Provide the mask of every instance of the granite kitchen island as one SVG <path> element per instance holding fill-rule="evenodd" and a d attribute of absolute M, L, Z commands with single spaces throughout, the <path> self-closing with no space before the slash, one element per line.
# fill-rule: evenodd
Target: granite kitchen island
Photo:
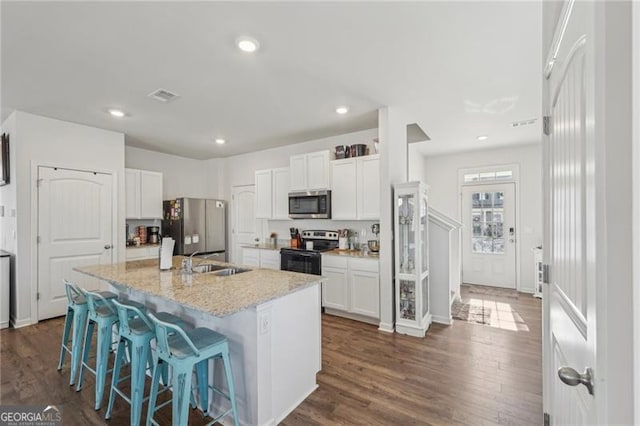
<path fill-rule="evenodd" d="M 259 269 L 228 276 L 218 276 L 214 273 L 185 274 L 180 271 L 181 255 L 173 258 L 174 269 L 160 272 L 157 260 L 145 260 L 114 264 L 82 267 L 78 271 L 104 281 L 123 298 L 142 302 L 154 311 L 168 311 L 196 326 L 207 327 L 226 335 L 229 341 L 240 423 L 248 425 L 275 425 L 283 419 L 317 387 L 316 375 L 321 369 L 320 277 L 283 271 Z M 217 386 L 224 388 L 224 374 L 217 362 L 214 376 Z M 224 405 L 219 396 L 210 394 L 210 400 L 215 414 L 218 404 Z M 201 263 L 225 266 L 229 264 L 206 260 Z M 194 264 L 201 262 L 196 258 Z"/>

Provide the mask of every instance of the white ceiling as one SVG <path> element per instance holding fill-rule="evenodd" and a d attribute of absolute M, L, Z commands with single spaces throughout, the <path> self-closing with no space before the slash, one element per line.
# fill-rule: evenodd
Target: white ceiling
<path fill-rule="evenodd" d="M 21 2 L 2 2 L 1 6 L 2 120 L 14 109 L 123 132 L 129 145 L 195 158 L 220 157 L 376 127 L 378 108 L 385 105 L 407 107 L 431 139 L 423 144 L 423 153 L 433 154 L 539 141 L 541 128 L 541 2 L 317 3 L 175 2 Z M 235 49 L 234 39 L 247 34 L 259 40 L 262 48 L 255 54 L 247 54 Z M 146 96 L 160 87 L 182 95 L 179 99 L 165 105 Z M 119 107 L 131 115 L 118 121 L 104 112 L 109 107 Z M 534 126 L 511 128 L 509 122 L 537 118 Z M 346 116 L 337 116 L 334 107 L 344 104 L 351 108 Z M 223 147 L 212 143 L 217 136 L 229 140 Z M 477 135 L 488 134 L 489 140 L 478 142 Z"/>

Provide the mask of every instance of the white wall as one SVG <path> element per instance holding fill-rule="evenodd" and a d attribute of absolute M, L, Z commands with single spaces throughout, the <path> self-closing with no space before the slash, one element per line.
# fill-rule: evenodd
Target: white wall
<path fill-rule="evenodd" d="M 11 136 L 11 143 L 15 149 L 11 165 L 16 171 L 17 245 L 16 256 L 16 304 L 12 322 L 19 326 L 37 322 L 35 294 L 37 286 L 35 272 L 36 251 L 35 246 L 36 229 L 32 229 L 32 213 L 37 206 L 31 204 L 35 181 L 32 177 L 36 163 L 45 163 L 73 169 L 92 169 L 114 173 L 117 179 L 118 201 L 118 210 L 117 229 L 124 229 L 124 134 L 61 121 L 21 112 L 14 112 L 12 116 L 14 121 L 14 132 Z M 120 260 L 124 260 L 124 232 L 117 232 L 117 255 Z"/>
<path fill-rule="evenodd" d="M 125 167 L 130 168 L 154 171 L 163 173 L 163 199 L 171 199 L 181 197 L 206 198 L 216 198 L 220 197 L 219 185 L 220 179 L 217 172 L 224 159 L 204 160 L 198 160 L 126 146 L 125 151 Z"/>
<path fill-rule="evenodd" d="M 14 141 L 18 137 L 15 128 L 15 114 L 13 114 L 2 124 L 0 133 L 7 133 L 10 138 L 9 144 L 10 146 L 10 171 L 9 184 L 0 187 L 0 204 L 4 209 L 4 215 L 0 217 L 0 249 L 13 253 L 15 253 L 17 240 L 13 238 L 17 230 L 17 221 L 15 216 L 12 216 L 12 211 L 16 209 L 16 204 L 17 200 L 16 195 L 16 166 L 15 162 L 16 154 L 16 145 Z"/>
<path fill-rule="evenodd" d="M 519 245 L 520 269 L 520 280 L 519 289 L 523 291 L 532 292 L 534 287 L 533 278 L 533 264 L 531 248 L 542 244 L 543 229 L 542 182 L 542 144 L 535 144 L 508 148 L 504 148 L 429 157 L 425 158 L 426 180 L 430 187 L 429 194 L 431 206 L 454 218 L 462 221 L 460 213 L 460 193 L 458 185 L 458 171 L 462 169 L 494 165 L 519 164 L 520 169 L 519 198 L 517 209 L 520 213 Z"/>
<path fill-rule="evenodd" d="M 408 145 L 408 181 L 417 181 L 426 182 L 427 177 L 426 170 L 425 157 L 420 151 L 421 143 L 412 143 Z"/>

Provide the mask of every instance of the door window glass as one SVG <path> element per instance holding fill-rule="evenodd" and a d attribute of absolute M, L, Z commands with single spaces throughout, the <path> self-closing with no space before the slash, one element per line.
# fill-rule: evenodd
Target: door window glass
<path fill-rule="evenodd" d="M 472 200 L 471 218 L 472 228 L 472 249 L 474 253 L 504 254 L 504 227 L 503 223 L 504 211 L 504 192 L 476 192 L 471 194 Z"/>

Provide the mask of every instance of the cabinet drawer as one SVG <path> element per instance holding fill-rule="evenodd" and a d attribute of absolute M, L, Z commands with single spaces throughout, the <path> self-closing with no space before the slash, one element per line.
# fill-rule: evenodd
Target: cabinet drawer
<path fill-rule="evenodd" d="M 363 259 L 352 258 L 350 261 L 351 269 L 353 270 L 369 272 L 373 272 L 377 273 L 379 270 L 379 260 Z"/>
<path fill-rule="evenodd" d="M 329 255 L 322 255 L 322 266 L 325 267 L 338 268 L 347 269 L 348 265 L 348 259 L 341 257 Z"/>

